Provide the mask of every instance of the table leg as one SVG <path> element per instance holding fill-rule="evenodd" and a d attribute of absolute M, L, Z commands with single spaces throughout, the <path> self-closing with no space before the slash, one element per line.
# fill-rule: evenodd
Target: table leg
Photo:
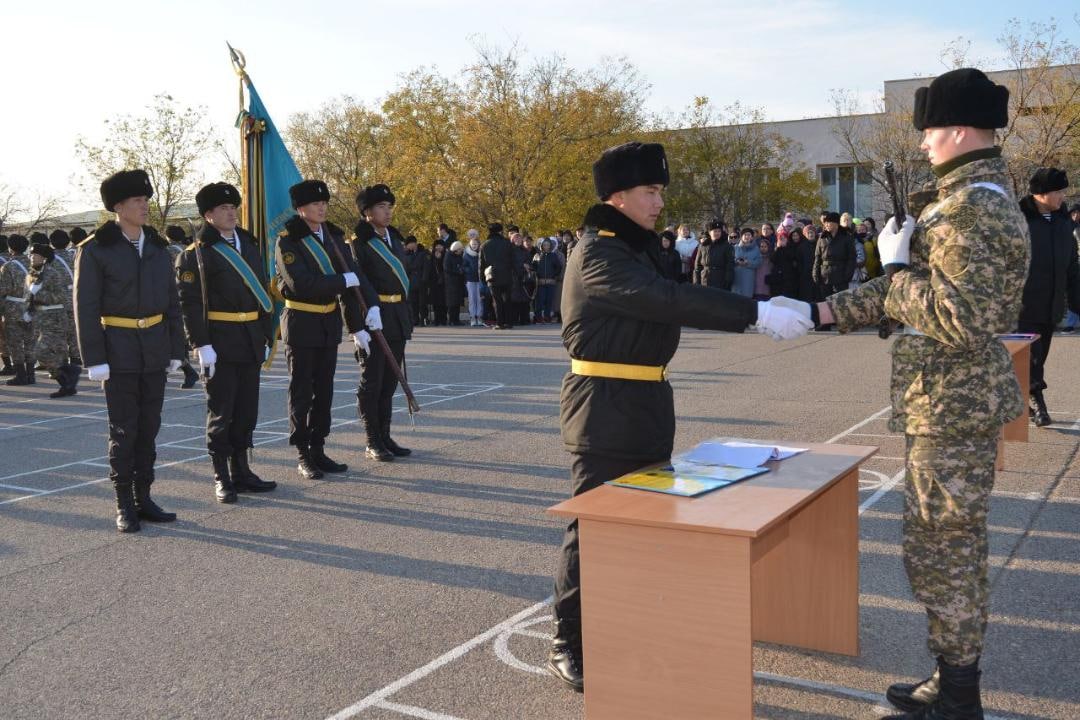
<path fill-rule="evenodd" d="M 752 553 L 753 639 L 761 641 L 858 656 L 859 605 L 858 524 L 858 469 L 838 481 L 785 522 L 753 542 Z"/>
<path fill-rule="evenodd" d="M 607 522 L 581 520 L 580 526 L 582 602 L 586 720 L 655 720 L 659 718 L 720 718 L 738 720 L 753 718 L 750 580 L 750 538 Z"/>
<path fill-rule="evenodd" d="M 1014 367 L 1014 371 L 1018 379 L 1026 407 L 1020 416 L 1005 426 L 1004 431 L 1004 439 L 1010 441 L 1025 442 L 1029 441 L 1029 418 L 1026 405 L 1030 391 L 1030 357 L 1031 349 L 1030 345 L 1026 345 L 1012 356 Z"/>

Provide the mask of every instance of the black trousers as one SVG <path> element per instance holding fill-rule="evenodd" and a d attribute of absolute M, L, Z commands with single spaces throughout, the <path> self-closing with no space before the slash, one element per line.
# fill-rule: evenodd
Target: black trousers
<path fill-rule="evenodd" d="M 104 382 L 109 428 L 108 452 L 110 468 L 110 478 L 114 481 L 131 477 L 135 472 L 151 478 L 156 457 L 156 437 L 160 428 L 166 378 L 165 370 L 155 372 L 137 373 L 116 373 Z"/>
<path fill-rule="evenodd" d="M 1049 353 L 1052 339 L 1056 324 L 1048 323 L 1032 323 L 1021 320 L 1018 324 L 1018 333 L 1037 333 L 1040 337 L 1030 347 L 1030 390 L 1032 393 L 1047 389 L 1044 374 L 1045 364 Z"/>
<path fill-rule="evenodd" d="M 413 324 L 418 327 L 426 325 L 428 313 L 428 292 L 426 287 L 416 287 L 411 290 L 409 294 L 409 302 L 413 317 Z"/>
<path fill-rule="evenodd" d="M 357 390 L 358 412 L 368 434 L 385 436 L 389 434 L 393 405 L 392 401 L 398 385 L 397 376 L 391 368 L 384 353 L 372 342 L 371 352 L 365 356 L 361 356 L 360 361 L 362 370 L 360 382 Z M 405 346 L 406 342 L 403 338 L 387 338 L 388 344 L 399 367 L 403 367 Z"/>
<path fill-rule="evenodd" d="M 286 344 L 286 355 L 290 376 L 288 391 L 288 407 L 290 427 L 290 445 L 322 447 L 329 432 L 331 422 L 330 418 L 337 359 L 337 347 L 296 347 Z"/>
<path fill-rule="evenodd" d="M 260 363 L 254 362 L 239 363 L 218 361 L 214 375 L 206 383 L 207 409 L 206 431 L 207 447 L 210 453 L 230 456 L 253 446 L 253 433 L 257 422 L 259 401 Z"/>
<path fill-rule="evenodd" d="M 581 613 L 578 523 L 576 519 L 567 526 L 561 548 L 554 583 L 554 608 L 556 620 L 580 620 Z M 657 458 L 653 460 L 634 460 L 593 454 L 573 453 L 571 465 L 572 497 L 593 489 L 606 482 L 654 463 L 664 461 L 668 458 Z"/>
<path fill-rule="evenodd" d="M 502 326 L 512 326 L 512 321 L 513 305 L 511 301 L 511 286 L 491 286 L 490 288 L 495 317 L 496 324 Z"/>

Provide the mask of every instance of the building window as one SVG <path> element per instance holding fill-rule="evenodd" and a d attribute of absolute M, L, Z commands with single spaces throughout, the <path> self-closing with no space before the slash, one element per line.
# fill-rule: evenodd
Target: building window
<path fill-rule="evenodd" d="M 847 211 L 856 217 L 864 217 L 872 212 L 872 185 L 870 171 L 863 166 L 851 165 L 820 167 L 819 174 L 823 193 L 827 202 L 827 209 L 842 213 Z"/>

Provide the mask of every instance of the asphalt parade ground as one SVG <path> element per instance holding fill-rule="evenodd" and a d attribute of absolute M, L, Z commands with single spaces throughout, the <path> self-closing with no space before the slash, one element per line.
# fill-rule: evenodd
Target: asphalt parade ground
<path fill-rule="evenodd" d="M 40 374 L 36 387 L 0 388 L 0 714 L 1 718 L 358 718 L 362 720 L 559 720 L 583 717 L 583 699 L 541 671 L 549 637 L 551 578 L 563 524 L 543 512 L 569 493 L 568 460 L 558 433 L 558 389 L 568 362 L 555 326 L 498 331 L 472 328 L 420 328 L 408 349 L 408 373 L 423 409 L 412 431 L 399 396 L 394 437 L 415 451 L 411 458 L 383 464 L 366 461 L 354 403 L 358 368 L 343 345 L 327 454 L 350 465 L 348 473 L 315 481 L 299 479 L 287 440 L 284 360 L 264 374 L 253 468 L 280 485 L 272 494 L 242 495 L 234 506 L 215 503 L 203 434 L 203 391 L 180 389 L 178 376 L 170 377 L 159 444 L 155 499 L 180 520 L 118 535 L 105 455 L 104 394 L 84 379 L 78 396 L 50 401 L 55 384 Z M 861 656 L 852 658 L 763 644 L 755 645 L 755 715 L 759 718 L 874 718 L 884 714 L 883 690 L 897 678 L 922 679 L 930 669 L 923 612 L 910 595 L 901 560 L 902 438 L 886 429 L 890 346 L 873 335 L 816 334 L 783 345 L 761 336 L 687 332 L 671 368 L 678 418 L 677 449 L 714 436 L 879 446 L 860 476 Z M 1052 427 L 1031 429 L 1029 443 L 1008 443 L 990 513 L 992 603 L 983 679 L 988 718 L 1080 718 L 1080 458 L 1080 385 L 1076 368 L 1080 337 L 1057 336 L 1047 369 Z"/>

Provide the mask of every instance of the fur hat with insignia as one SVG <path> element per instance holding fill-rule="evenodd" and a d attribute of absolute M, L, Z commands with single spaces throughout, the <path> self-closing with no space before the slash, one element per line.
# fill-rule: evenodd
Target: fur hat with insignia
<path fill-rule="evenodd" d="M 47 262 L 51 262 L 55 257 L 55 251 L 53 247 L 47 243 L 36 243 L 32 246 L 30 254 L 32 255 L 36 254 L 45 258 Z"/>
<path fill-rule="evenodd" d="M 170 242 L 180 244 L 187 244 L 187 239 L 186 235 L 181 227 L 176 225 L 168 225 L 165 230 L 165 236 Z"/>
<path fill-rule="evenodd" d="M 112 212 L 117 204 L 129 198 L 144 196 L 148 198 L 152 197 L 154 192 L 150 179 L 146 172 L 140 169 L 120 171 L 108 177 L 101 183 L 100 192 L 105 209 Z"/>
<path fill-rule="evenodd" d="M 605 150 L 593 166 L 594 185 L 598 196 L 602 201 L 608 199 L 613 193 L 643 185 L 668 185 L 670 178 L 663 146 L 657 143 L 630 142 Z"/>
<path fill-rule="evenodd" d="M 389 202 L 392 206 L 396 202 L 394 194 L 386 184 L 377 184 L 363 188 L 356 197 L 356 203 L 361 213 L 381 202 Z"/>
<path fill-rule="evenodd" d="M 228 204 L 239 206 L 242 202 L 239 190 L 231 184 L 224 182 L 217 182 L 206 185 L 197 192 L 195 199 L 200 216 L 221 205 Z"/>
<path fill-rule="evenodd" d="M 1066 171 L 1051 167 L 1038 168 L 1029 181 L 1029 192 L 1034 195 L 1039 194 L 1043 194 L 1066 189 L 1069 185 Z"/>
<path fill-rule="evenodd" d="M 1009 92 L 1006 87 L 994 83 L 982 71 L 972 68 L 961 68 L 943 74 L 934 79 L 928 87 L 921 87 L 916 91 L 913 115 L 913 126 L 918 130 L 935 127 L 963 126 L 987 129 L 1003 128 L 1008 125 L 1008 110 Z"/>
<path fill-rule="evenodd" d="M 42 231 L 32 233 L 29 237 L 29 242 L 31 245 L 40 244 L 48 244 L 49 242 L 48 236 L 46 236 Z"/>
<path fill-rule="evenodd" d="M 88 235 L 86 231 L 80 227 L 74 227 L 70 232 L 70 236 L 72 243 L 77 245 L 87 238 Z"/>
<path fill-rule="evenodd" d="M 716 218 L 714 218 L 708 222 L 705 229 L 708 231 L 715 230 L 713 229 L 720 230 L 725 229 L 723 222 Z"/>
<path fill-rule="evenodd" d="M 71 240 L 69 234 L 65 231 L 61 229 L 55 229 L 49 236 L 49 242 L 54 249 L 64 249 L 70 244 Z"/>
<path fill-rule="evenodd" d="M 324 181 L 312 179 L 310 180 L 305 180 L 290 187 L 289 192 L 293 208 L 295 209 L 311 203 L 322 201 L 329 202 L 330 198 L 330 194 L 327 186 Z"/>
<path fill-rule="evenodd" d="M 25 236 L 18 234 L 14 234 L 8 237 L 8 248 L 13 254 L 20 255 L 29 247 L 29 241 Z"/>

